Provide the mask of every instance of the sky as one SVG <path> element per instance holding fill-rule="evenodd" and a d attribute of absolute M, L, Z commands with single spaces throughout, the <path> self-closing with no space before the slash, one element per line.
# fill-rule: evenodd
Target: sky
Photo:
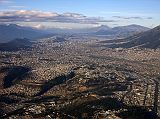
<path fill-rule="evenodd" d="M 50 28 L 54 27 L 63 28 L 76 28 L 93 27 L 103 25 L 107 25 L 111 27 L 128 25 L 132 24 L 136 24 L 152 28 L 160 24 L 160 0 L 0 0 L 0 23 L 16 23 L 22 25 L 33 26 L 37 28 Z"/>

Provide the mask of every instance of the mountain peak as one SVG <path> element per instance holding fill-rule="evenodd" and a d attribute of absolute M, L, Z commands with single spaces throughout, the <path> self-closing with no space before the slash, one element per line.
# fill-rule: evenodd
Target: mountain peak
<path fill-rule="evenodd" d="M 47 34 L 46 32 L 42 32 L 41 30 L 34 29 L 30 27 L 21 26 L 16 24 L 1 24 L 0 27 L 0 43 L 7 43 L 7 42 L 17 38 L 22 38 L 35 39 Z"/>
<path fill-rule="evenodd" d="M 104 30 L 107 29 L 110 29 L 110 27 L 106 25 L 102 25 L 97 28 L 102 29 Z"/>

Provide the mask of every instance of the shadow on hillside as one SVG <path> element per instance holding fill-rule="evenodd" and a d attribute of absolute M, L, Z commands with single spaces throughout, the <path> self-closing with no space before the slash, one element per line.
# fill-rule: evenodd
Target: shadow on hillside
<path fill-rule="evenodd" d="M 0 69 L 0 73 L 6 73 L 8 74 L 4 77 L 3 82 L 3 86 L 4 88 L 8 88 L 12 86 L 14 81 L 15 82 L 16 82 L 24 79 L 21 77 L 26 73 L 32 70 L 30 69 L 32 68 L 21 66 L 14 66 L 12 67 L 8 67 L 2 68 Z"/>
<path fill-rule="evenodd" d="M 10 104 L 16 103 L 20 100 L 16 100 L 9 97 L 0 95 L 0 103 L 3 103 Z"/>
<path fill-rule="evenodd" d="M 58 85 L 62 84 L 68 80 L 74 77 L 75 75 L 76 74 L 72 71 L 70 72 L 66 75 L 62 75 L 48 81 L 44 83 L 41 87 L 40 93 L 39 91 L 36 95 L 35 93 L 35 96 L 41 96 L 42 95 L 55 86 Z"/>

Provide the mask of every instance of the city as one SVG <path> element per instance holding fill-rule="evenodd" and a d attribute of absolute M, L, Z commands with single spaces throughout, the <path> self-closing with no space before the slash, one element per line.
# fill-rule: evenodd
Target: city
<path fill-rule="evenodd" d="M 159 0 L 75 0 L 0 0 L 0 119 L 160 119 L 160 13 Z"/>

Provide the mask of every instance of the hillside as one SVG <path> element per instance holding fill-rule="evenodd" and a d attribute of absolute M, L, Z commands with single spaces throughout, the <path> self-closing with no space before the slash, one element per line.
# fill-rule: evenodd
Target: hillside
<path fill-rule="evenodd" d="M 22 39 L 15 39 L 6 43 L 0 43 L 0 51 L 16 51 L 21 49 L 23 48 L 27 49 L 25 48 L 30 48 L 32 44 L 33 43 L 29 41 L 31 40 L 24 38 Z"/>
<path fill-rule="evenodd" d="M 110 46 L 110 47 L 115 48 L 119 47 L 124 48 L 136 48 L 134 47 L 143 48 L 149 48 L 153 49 L 160 48 L 160 26 L 159 26 L 155 27 L 155 28 L 140 34 L 134 35 L 130 37 L 123 39 L 124 42 L 125 40 L 125 42 L 117 44 L 111 45 Z"/>
<path fill-rule="evenodd" d="M 5 43 L 14 39 L 19 38 L 23 38 L 34 39 L 38 38 L 47 34 L 46 32 L 40 30 L 34 29 L 30 27 L 26 27 L 13 24 L 8 24 L 10 25 L 5 24 L 1 24 L 0 27 L 0 43 Z"/>
<path fill-rule="evenodd" d="M 108 35 L 122 37 L 126 37 L 131 36 L 135 34 L 136 34 L 149 30 L 149 28 L 138 25 L 133 25 L 135 24 L 131 25 L 125 26 L 120 26 L 108 29 L 101 29 L 94 33 L 97 35 Z"/>

